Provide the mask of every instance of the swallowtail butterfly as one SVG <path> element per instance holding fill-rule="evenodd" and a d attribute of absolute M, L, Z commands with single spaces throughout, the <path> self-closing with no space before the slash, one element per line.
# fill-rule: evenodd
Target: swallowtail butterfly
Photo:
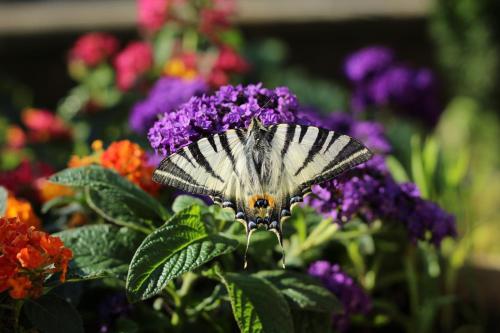
<path fill-rule="evenodd" d="M 191 193 L 210 196 L 215 203 L 234 210 L 236 220 L 244 224 L 247 237 L 247 251 L 251 235 L 260 226 L 275 233 L 281 246 L 283 241 L 282 226 L 284 220 L 290 216 L 292 207 L 303 200 L 303 196 L 309 193 L 311 186 L 333 178 L 348 169 L 368 160 L 372 155 L 369 149 L 352 137 L 317 127 L 292 124 L 283 124 L 264 126 L 254 117 L 248 129 L 233 129 L 203 138 L 181 149 L 163 160 L 153 174 L 153 180 Z"/>

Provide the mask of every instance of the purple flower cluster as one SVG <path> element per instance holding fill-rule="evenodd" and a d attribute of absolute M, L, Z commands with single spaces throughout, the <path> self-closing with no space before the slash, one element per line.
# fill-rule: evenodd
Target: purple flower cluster
<path fill-rule="evenodd" d="M 401 112 L 419 119 L 432 126 L 437 120 L 442 110 L 438 100 L 436 80 L 433 74 L 429 69 L 423 68 L 416 69 L 396 62 L 392 51 L 383 47 L 369 47 L 360 50 L 349 56 L 345 63 L 344 69 L 347 77 L 354 85 L 354 91 L 352 101 L 354 111 L 362 111 L 371 106 L 394 108 Z"/>
<path fill-rule="evenodd" d="M 334 179 L 312 187 L 312 194 L 305 198 L 305 203 L 311 206 L 326 217 L 331 217 L 336 223 L 344 223 L 356 216 L 367 222 L 379 219 L 404 224 L 412 241 L 419 239 L 427 239 L 430 235 L 430 240 L 438 247 L 444 237 L 456 235 L 456 228 L 454 216 L 447 213 L 436 204 L 421 197 L 415 185 L 411 183 L 398 184 L 392 177 L 388 171 L 382 156 L 376 155 L 369 161 L 345 173 Z"/>
<path fill-rule="evenodd" d="M 154 123 L 158 119 L 158 115 L 171 112 L 183 103 L 187 102 L 192 96 L 197 96 L 207 92 L 209 88 L 203 80 L 198 79 L 190 80 L 185 80 L 180 78 L 166 77 L 158 80 L 152 88 L 149 95 L 146 99 L 135 104 L 129 118 L 129 126 L 135 132 L 141 134 L 145 133 Z"/>
<path fill-rule="evenodd" d="M 296 97 L 286 87 L 278 87 L 274 89 L 263 88 L 261 84 L 242 86 L 223 86 L 211 96 L 206 95 L 194 97 L 174 111 L 165 113 L 150 129 L 148 133 L 148 138 L 155 151 L 162 156 L 169 155 L 184 146 L 208 134 L 219 133 L 231 128 L 248 127 L 253 116 L 257 118 L 265 125 L 293 122 L 299 106 Z"/>
<path fill-rule="evenodd" d="M 332 319 L 334 328 L 341 332 L 346 332 L 350 325 L 350 316 L 354 314 L 361 314 L 366 315 L 371 311 L 372 305 L 371 299 L 359 285 L 349 275 L 342 271 L 338 264 L 331 264 L 326 261 L 317 261 L 312 263 L 308 270 L 309 275 L 319 279 L 326 288 L 328 289 L 339 299 L 343 306 L 343 312 L 339 314 L 334 314 Z"/>

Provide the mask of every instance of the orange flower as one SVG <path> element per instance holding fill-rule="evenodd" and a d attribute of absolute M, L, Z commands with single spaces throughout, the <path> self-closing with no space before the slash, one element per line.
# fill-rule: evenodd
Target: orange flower
<path fill-rule="evenodd" d="M 193 54 L 185 54 L 178 57 L 175 57 L 169 60 L 165 65 L 163 69 L 163 75 L 168 76 L 177 77 L 185 79 L 194 79 L 198 74 L 196 67 L 196 56 Z"/>
<path fill-rule="evenodd" d="M 30 246 L 31 247 L 26 247 L 20 250 L 16 256 L 20 263 L 23 268 L 34 269 L 38 268 L 43 263 L 44 259 L 40 253 L 34 248 Z"/>
<path fill-rule="evenodd" d="M 160 186 L 152 181 L 152 174 L 154 170 L 153 166 L 148 165 L 146 152 L 138 145 L 128 140 L 123 140 L 112 143 L 101 155 L 101 165 L 115 170 L 120 174 L 146 191 L 155 194 Z"/>
<path fill-rule="evenodd" d="M 53 183 L 44 178 L 37 180 L 37 186 L 40 199 L 42 203 L 49 201 L 57 197 L 64 196 L 70 196 L 74 194 L 74 191 L 69 187 Z"/>
<path fill-rule="evenodd" d="M 38 229 L 41 227 L 41 222 L 35 213 L 31 205 L 27 200 L 15 198 L 13 195 L 9 195 L 7 201 L 5 216 L 10 218 L 17 217 L 24 223 L 28 225 L 28 226 L 32 226 Z"/>
<path fill-rule="evenodd" d="M 30 227 L 16 218 L 0 218 L 0 292 L 8 290 L 11 297 L 17 299 L 29 297 L 37 297 L 42 294 L 44 281 L 51 275 L 59 272 L 61 283 L 65 280 L 68 264 L 73 255 L 70 249 L 64 247 L 64 243 L 57 237 L 51 236 L 44 232 L 36 231 L 34 227 Z"/>
<path fill-rule="evenodd" d="M 31 281 L 28 277 L 24 276 L 20 276 L 16 278 L 10 278 L 7 282 L 7 283 L 11 289 L 9 292 L 10 296 L 15 299 L 21 299 L 26 298 L 27 294 L 28 296 L 28 292 L 32 287 L 32 283 Z M 37 289 L 36 293 L 38 294 L 39 292 Z"/>
<path fill-rule="evenodd" d="M 74 155 L 71 157 L 68 163 L 68 167 L 70 168 L 74 168 L 86 166 L 94 164 L 99 164 L 100 162 L 100 155 L 102 154 L 103 150 L 103 146 L 102 141 L 98 140 L 96 140 L 92 143 L 91 147 L 93 151 L 94 152 L 90 155 L 81 157 Z"/>

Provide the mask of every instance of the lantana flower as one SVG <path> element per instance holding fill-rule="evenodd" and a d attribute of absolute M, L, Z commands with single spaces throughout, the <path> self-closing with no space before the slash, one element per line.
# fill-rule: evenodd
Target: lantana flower
<path fill-rule="evenodd" d="M 21 299 L 29 297 L 34 298 L 41 296 L 45 280 L 53 274 L 60 273 L 60 282 L 65 281 L 69 261 L 72 259 L 72 251 L 65 247 L 60 238 L 51 236 L 44 232 L 38 231 L 33 227 L 22 222 L 17 218 L 12 218 L 0 217 L 0 292 L 8 291 L 10 296 L 15 299 Z"/>
<path fill-rule="evenodd" d="M 83 157 L 73 156 L 67 165 L 72 168 L 96 164 L 115 170 L 118 173 L 151 194 L 156 194 L 160 186 L 152 181 L 152 175 L 155 168 L 149 164 L 149 157 L 145 151 L 138 145 L 128 140 L 112 142 L 107 149 L 103 150 L 103 145 L 101 141 L 96 141 L 92 144 L 93 154 Z"/>
<path fill-rule="evenodd" d="M 24 109 L 21 115 L 22 122 L 27 129 L 28 138 L 31 142 L 40 143 L 44 143 L 51 140 L 72 138 L 72 129 L 57 115 L 47 110 L 34 108 Z"/>
<path fill-rule="evenodd" d="M 118 54 L 115 59 L 114 64 L 116 71 L 116 79 L 118 88 L 124 91 L 128 90 L 134 86 L 140 77 L 150 70 L 153 64 L 153 52 L 151 46 L 145 42 L 135 41 L 127 45 L 125 49 Z"/>
<path fill-rule="evenodd" d="M 137 0 L 138 17 L 138 21 L 139 27 L 147 31 L 148 32 L 153 33 L 161 29 L 161 28 L 165 23 L 167 19 L 168 15 L 169 7 L 171 0 Z"/>
<path fill-rule="evenodd" d="M 91 32 L 79 37 L 72 48 L 69 53 L 70 62 L 80 62 L 89 67 L 94 67 L 108 59 L 118 50 L 118 40 L 113 36 L 109 34 L 96 32 Z"/>
<path fill-rule="evenodd" d="M 9 194 L 7 199 L 6 206 L 5 216 L 9 218 L 19 218 L 20 221 L 25 224 L 33 227 L 37 229 L 41 229 L 41 221 L 35 212 L 30 202 L 26 200 L 21 198 L 17 198 L 11 194 Z"/>

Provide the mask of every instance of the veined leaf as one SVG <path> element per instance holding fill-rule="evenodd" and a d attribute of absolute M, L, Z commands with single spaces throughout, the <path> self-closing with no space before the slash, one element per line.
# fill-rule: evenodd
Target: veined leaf
<path fill-rule="evenodd" d="M 223 274 L 219 272 L 217 274 L 227 288 L 231 303 L 233 314 L 242 333 L 250 333 L 262 332 L 271 333 L 294 332 L 293 320 L 291 314 L 290 309 L 283 295 L 271 283 L 260 277 L 253 275 L 249 275 L 234 273 Z"/>
<path fill-rule="evenodd" d="M 202 215 L 200 206 L 191 206 L 178 213 L 144 240 L 136 252 L 130 264 L 127 280 L 127 293 L 131 301 L 144 300 L 160 293 L 169 281 L 181 275 L 198 267 L 216 257 L 234 250 L 238 244 L 237 242 L 217 234 L 210 234 L 202 221 Z"/>
<path fill-rule="evenodd" d="M 7 201 L 8 194 L 4 187 L 0 186 L 0 216 L 4 216 L 5 214 L 6 209 Z"/>
<path fill-rule="evenodd" d="M 80 333 L 84 333 L 82 320 L 78 312 L 67 302 L 63 299 L 53 295 L 46 295 L 34 300 L 29 299 L 24 303 L 23 308 L 24 313 L 36 330 L 42 333 L 65 333 L 69 332 Z"/>
<path fill-rule="evenodd" d="M 298 309 L 302 310 L 328 313 L 330 316 L 333 312 L 342 310 L 342 305 L 332 293 L 323 287 L 315 280 L 309 276 L 293 272 L 277 271 L 263 271 L 256 274 L 256 275 L 269 281 L 284 294 L 292 307 Z"/>
<path fill-rule="evenodd" d="M 124 178 L 114 171 L 100 166 L 93 165 L 84 167 L 66 169 L 55 174 L 48 180 L 62 185 L 87 188 L 89 203 L 98 213 L 116 223 L 129 226 L 133 224 L 147 228 L 151 226 L 148 221 L 156 216 L 157 220 L 161 219 L 162 221 L 168 218 L 168 214 L 165 209 L 158 201 L 138 187 Z M 118 206 L 113 209 L 112 206 Z"/>
<path fill-rule="evenodd" d="M 193 205 L 195 205 L 206 206 L 204 202 L 200 199 L 189 195 L 180 195 L 175 198 L 175 199 L 172 205 L 172 209 L 174 213 L 177 213 Z"/>
<path fill-rule="evenodd" d="M 121 228 L 107 224 L 97 224 L 68 230 L 55 234 L 62 239 L 66 246 L 70 248 L 73 252 L 73 259 L 70 263 L 68 275 L 68 279 L 90 279 L 104 277 L 116 277 L 121 279 L 125 279 L 128 269 L 129 263 L 135 251 L 145 236 L 143 234 L 127 228 Z"/>

